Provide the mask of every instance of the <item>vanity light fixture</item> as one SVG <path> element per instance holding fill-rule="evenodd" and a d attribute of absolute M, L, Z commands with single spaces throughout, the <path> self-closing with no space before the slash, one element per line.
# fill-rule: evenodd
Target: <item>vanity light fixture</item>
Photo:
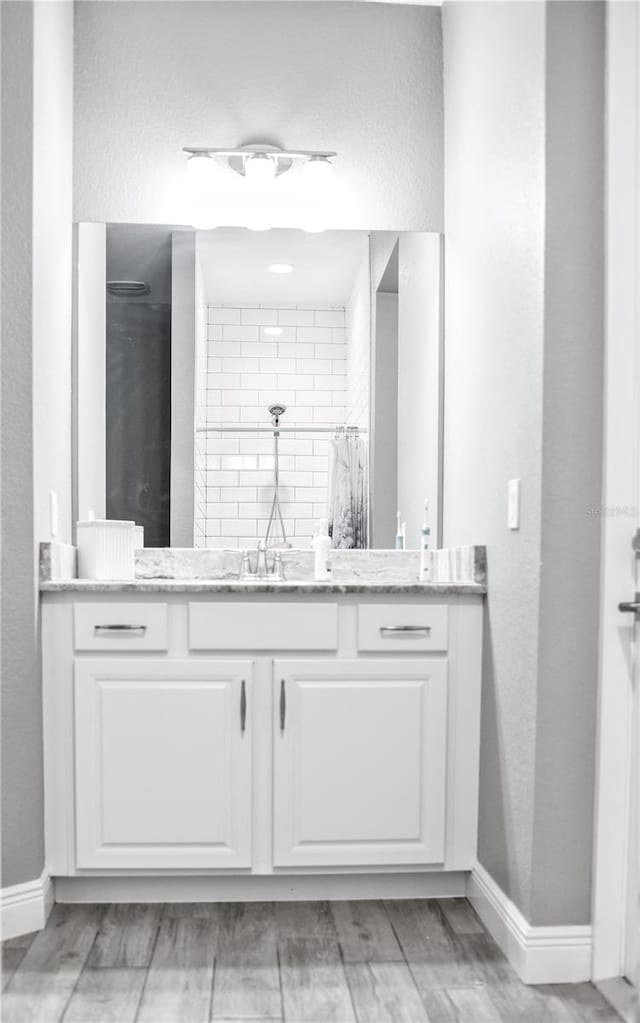
<path fill-rule="evenodd" d="M 234 149 L 207 147 L 182 147 L 188 158 L 195 156 L 208 156 L 214 162 L 219 161 L 226 162 L 233 170 L 251 180 L 268 180 L 286 173 L 296 164 L 302 166 L 305 177 L 317 178 L 319 174 L 330 178 L 333 168 L 333 161 L 337 155 L 336 151 L 322 150 L 285 150 L 278 147 L 260 143 L 249 145 Z"/>
<path fill-rule="evenodd" d="M 292 264 L 284 263 L 273 263 L 268 266 L 269 271 L 275 274 L 288 274 L 294 271 L 296 267 Z"/>
<path fill-rule="evenodd" d="M 203 229 L 218 226 L 219 220 L 213 211 L 223 205 L 215 179 L 224 166 L 230 168 L 246 181 L 247 192 L 242 202 L 246 204 L 246 226 L 253 230 L 266 230 L 282 221 L 275 210 L 284 203 L 284 222 L 289 226 L 307 227 L 301 220 L 314 222 L 308 229 L 323 230 L 325 218 L 323 212 L 327 205 L 328 187 L 333 176 L 333 163 L 338 153 L 327 150 L 287 150 L 260 142 L 234 149 L 210 147 L 183 147 L 187 159 L 188 184 L 192 224 Z M 296 168 L 292 179 L 297 185 L 290 194 L 275 185 L 276 179 Z M 314 210 L 314 216 L 294 214 L 294 224 L 288 225 L 286 209 L 293 202 L 293 211 L 302 204 L 302 208 Z M 221 175 L 219 188 L 224 188 L 224 181 Z"/>

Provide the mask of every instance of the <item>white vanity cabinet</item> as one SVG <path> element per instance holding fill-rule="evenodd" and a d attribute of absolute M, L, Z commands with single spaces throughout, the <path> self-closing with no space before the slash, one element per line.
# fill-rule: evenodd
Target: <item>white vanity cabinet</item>
<path fill-rule="evenodd" d="M 397 656 L 386 660 L 276 661 L 274 665 L 274 704 L 276 712 L 274 746 L 274 866 L 286 866 L 435 864 L 444 862 L 447 729 L 447 663 L 445 659 L 402 660 Z"/>
<path fill-rule="evenodd" d="M 249 867 L 251 863 L 251 730 L 246 711 L 251 689 L 251 661 L 130 659 L 113 657 L 75 661 L 73 722 L 75 794 L 76 863 L 79 868 L 182 868 Z"/>
<path fill-rule="evenodd" d="M 123 593 L 85 592 L 79 587 L 44 594 L 42 611 L 47 865 L 53 877 L 74 879 L 188 875 L 279 879 L 306 875 L 464 872 L 472 868 L 476 852 L 482 610 L 482 593 L 404 595 L 265 593 L 143 589 Z"/>

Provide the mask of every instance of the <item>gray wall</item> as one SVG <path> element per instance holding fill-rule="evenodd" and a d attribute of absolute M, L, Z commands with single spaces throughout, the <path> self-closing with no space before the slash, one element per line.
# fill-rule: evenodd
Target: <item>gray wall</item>
<path fill-rule="evenodd" d="M 479 860 L 533 924 L 589 922 L 597 636 L 599 533 L 586 509 L 599 502 L 601 459 L 602 321 L 602 191 L 604 19 L 600 3 L 444 3 L 443 14 L 445 117 L 446 346 L 444 544 L 488 543 L 489 587 L 484 642 L 480 798 Z M 522 479 L 522 518 L 520 531 L 507 530 L 507 482 Z"/>
<path fill-rule="evenodd" d="M 374 291 L 374 363 L 372 377 L 372 397 L 371 492 L 371 547 L 393 550 L 395 544 L 396 526 L 396 515 L 398 504 L 397 473 L 398 469 L 397 428 L 398 402 L 398 293 Z"/>
<path fill-rule="evenodd" d="M 479 841 L 481 862 L 525 914 L 529 911 L 534 791 L 539 582 L 542 419 L 544 245 L 544 80 L 545 11 L 542 3 L 445 3 L 443 10 L 446 127 L 445 134 L 445 367 L 444 544 L 487 543 L 490 575 L 484 642 Z M 507 480 L 522 478 L 522 524 L 519 532 L 507 531 Z"/>
<path fill-rule="evenodd" d="M 44 866 L 41 690 L 38 639 L 37 541 L 49 538 L 49 491 L 58 494 L 58 539 L 69 540 L 71 531 L 71 198 L 73 5 L 67 0 L 53 4 L 9 1 L 0 5 L 2 32 L 2 425 L 0 474 L 2 546 L 1 564 L 2 712 L 2 886 L 8 886 L 38 878 Z"/>
<path fill-rule="evenodd" d="M 546 199 L 545 308 L 541 570 L 536 766 L 531 905 L 531 922 L 549 924 L 588 921 L 592 857 L 593 799 L 599 617 L 600 517 L 589 512 L 601 504 L 602 468 L 604 293 L 604 133 L 605 9 L 600 2 L 552 2 L 547 7 Z"/>
<path fill-rule="evenodd" d="M 31 345 L 32 295 L 33 5 L 16 1 L 0 5 L 2 58 L 2 187 L 1 204 L 2 288 L 1 439 L 0 477 L 2 544 L 0 567 L 2 588 L 0 611 L 1 639 L 2 723 L 1 727 L 2 887 L 38 878 L 43 868 L 42 722 L 40 676 L 37 644 L 33 504 L 32 349 Z"/>

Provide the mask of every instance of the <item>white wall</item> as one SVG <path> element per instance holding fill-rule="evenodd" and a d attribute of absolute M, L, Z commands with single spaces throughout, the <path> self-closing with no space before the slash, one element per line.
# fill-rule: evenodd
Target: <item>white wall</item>
<path fill-rule="evenodd" d="M 80 0 L 76 5 L 75 160 L 75 220 L 185 223 L 182 190 L 185 145 L 234 145 L 263 140 L 290 147 L 327 147 L 338 151 L 337 178 L 342 197 L 330 227 L 441 230 L 443 176 L 442 143 L 441 20 L 438 7 L 351 3 L 99 2 Z"/>
<path fill-rule="evenodd" d="M 344 309 L 208 306 L 208 345 L 206 407 L 198 416 L 209 425 L 270 425 L 268 406 L 279 401 L 288 407 L 281 424 L 286 427 L 310 425 L 327 426 L 345 424 L 347 349 Z M 208 434 L 206 441 L 206 522 L 204 547 L 253 547 L 265 536 L 273 495 L 273 437 L 268 434 Z M 330 435 L 283 434 L 280 439 L 280 501 L 288 542 L 307 549 L 319 518 L 327 516 Z M 275 338 L 264 331 L 277 326 L 282 332 Z M 283 539 L 278 526 L 274 538 Z"/>

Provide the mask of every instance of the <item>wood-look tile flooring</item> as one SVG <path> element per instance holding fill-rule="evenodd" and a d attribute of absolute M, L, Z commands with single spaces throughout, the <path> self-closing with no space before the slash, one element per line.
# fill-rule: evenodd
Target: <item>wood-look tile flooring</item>
<path fill-rule="evenodd" d="M 591 984 L 527 987 L 521 983 L 464 899 L 447 900 L 140 905 L 56 905 L 44 932 L 3 942 L 2 1023 L 185 1023 L 283 1021 L 292 1023 L 524 1023 L 619 1023 L 619 1019 Z"/>

